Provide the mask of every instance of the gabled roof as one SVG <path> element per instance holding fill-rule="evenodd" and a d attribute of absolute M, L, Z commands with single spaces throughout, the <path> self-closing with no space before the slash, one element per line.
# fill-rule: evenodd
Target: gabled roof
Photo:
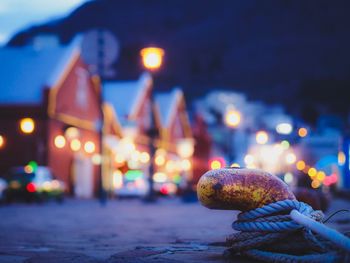
<path fill-rule="evenodd" d="M 171 92 L 164 93 L 166 92 L 156 94 L 155 97 L 155 102 L 159 108 L 160 119 L 162 127 L 169 127 L 171 124 L 172 118 L 174 118 L 177 113 L 177 108 L 183 95 L 182 90 L 178 88 L 174 88 Z"/>
<path fill-rule="evenodd" d="M 192 136 L 191 128 L 186 110 L 184 95 L 180 88 L 176 87 L 170 92 L 159 93 L 155 95 L 155 102 L 161 126 L 165 132 L 165 133 L 169 133 L 172 125 L 178 115 L 180 118 L 181 124 L 184 130 L 184 134 L 187 138 Z"/>
<path fill-rule="evenodd" d="M 49 47 L 38 50 L 34 46 L 16 47 L 10 47 L 0 48 L 0 104 L 4 104 L 8 105 L 15 104 L 40 104 L 42 101 L 42 94 L 44 87 L 52 87 L 58 82 L 65 69 L 74 57 L 75 54 L 79 54 L 80 50 L 80 37 L 77 37 L 72 43 L 66 46 Z"/>
<path fill-rule="evenodd" d="M 105 83 L 103 87 L 103 94 L 104 100 L 113 106 L 122 125 L 126 124 L 134 119 L 145 96 L 152 85 L 152 79 L 150 73 L 143 73 L 138 80 L 132 81 L 113 81 Z"/>

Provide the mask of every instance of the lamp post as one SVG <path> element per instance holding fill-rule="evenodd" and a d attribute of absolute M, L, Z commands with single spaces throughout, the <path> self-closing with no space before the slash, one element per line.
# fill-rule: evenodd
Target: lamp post
<path fill-rule="evenodd" d="M 228 108 L 225 114 L 224 121 L 225 125 L 229 128 L 230 134 L 231 135 L 229 141 L 229 163 L 230 161 L 229 167 L 234 161 L 234 142 L 233 144 L 234 136 L 234 132 L 236 128 L 237 128 L 241 121 L 241 116 L 240 112 L 234 109 L 230 108 Z"/>
<path fill-rule="evenodd" d="M 155 197 L 153 184 L 154 185 L 153 177 L 155 170 L 154 158 L 156 149 L 155 146 L 155 140 L 158 136 L 158 132 L 157 128 L 155 124 L 154 113 L 154 103 L 153 88 L 150 93 L 150 97 L 149 98 L 151 107 L 150 116 L 150 121 L 147 133 L 149 137 L 150 164 L 149 167 L 149 175 L 148 179 L 149 183 L 149 189 L 148 194 L 146 198 L 147 201 L 154 201 Z M 151 73 L 157 71 L 161 66 L 163 61 L 164 51 L 163 49 L 156 47 L 148 47 L 142 49 L 140 53 L 142 60 L 143 65 L 146 70 Z"/>

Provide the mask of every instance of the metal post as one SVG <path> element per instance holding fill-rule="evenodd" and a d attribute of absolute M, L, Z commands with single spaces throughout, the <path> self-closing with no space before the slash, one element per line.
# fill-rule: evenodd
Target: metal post
<path fill-rule="evenodd" d="M 101 159 L 100 169 L 99 173 L 100 177 L 99 184 L 99 198 L 101 205 L 105 205 L 107 201 L 105 190 L 103 184 L 103 169 L 104 157 L 103 136 L 104 115 L 103 112 L 103 87 L 104 83 L 103 79 L 104 63 L 103 65 L 105 53 L 104 52 L 104 43 L 103 32 L 100 28 L 98 31 L 98 65 L 98 72 L 100 76 L 100 83 L 99 102 L 101 113 L 101 118 L 99 128 L 99 140 Z"/>
<path fill-rule="evenodd" d="M 157 127 L 156 126 L 154 116 L 154 101 L 153 90 L 151 90 L 150 97 L 151 112 L 150 113 L 150 126 L 147 132 L 149 139 L 150 160 L 149 171 L 149 175 L 148 179 L 149 185 L 149 190 L 145 200 L 148 201 L 155 201 L 154 185 L 153 176 L 153 175 L 155 171 L 154 164 L 154 160 L 156 148 L 155 145 L 155 141 L 158 135 Z"/>
<path fill-rule="evenodd" d="M 235 129 L 230 127 L 228 127 L 229 131 L 229 165 L 227 166 L 231 166 L 234 161 L 235 156 L 234 149 L 235 151 L 234 146 L 234 139 Z"/>

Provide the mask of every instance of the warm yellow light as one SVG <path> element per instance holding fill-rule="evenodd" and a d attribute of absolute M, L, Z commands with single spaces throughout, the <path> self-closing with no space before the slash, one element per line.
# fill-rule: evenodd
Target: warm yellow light
<path fill-rule="evenodd" d="M 296 155 L 293 153 L 288 153 L 286 156 L 285 161 L 286 159 L 287 164 L 291 164 L 295 163 L 296 159 Z"/>
<path fill-rule="evenodd" d="M 116 154 L 114 159 L 117 164 L 122 164 L 126 161 L 124 157 L 125 156 L 123 156 L 119 154 Z"/>
<path fill-rule="evenodd" d="M 298 161 L 296 164 L 296 168 L 300 171 L 302 171 L 305 167 L 305 162 L 302 160 Z"/>
<path fill-rule="evenodd" d="M 213 160 L 210 164 L 210 168 L 213 170 L 214 169 L 220 169 L 222 167 L 221 163 L 217 160 Z"/>
<path fill-rule="evenodd" d="M 250 154 L 248 154 L 244 157 L 244 161 L 246 165 L 253 165 L 254 161 L 254 156 Z"/>
<path fill-rule="evenodd" d="M 303 128 L 299 128 L 298 130 L 298 134 L 300 137 L 304 137 L 307 136 L 308 132 L 308 130 L 307 129 L 302 127 Z"/>
<path fill-rule="evenodd" d="M 126 158 L 130 157 L 131 154 L 136 150 L 136 146 L 132 138 L 126 137 L 120 141 L 118 148 L 119 153 L 123 155 Z"/>
<path fill-rule="evenodd" d="M 131 159 L 130 158 L 127 162 L 128 167 L 131 169 L 135 169 L 135 170 L 140 168 L 140 165 L 138 161 Z"/>
<path fill-rule="evenodd" d="M 237 163 L 232 163 L 230 167 L 235 168 L 240 168 L 240 165 Z"/>
<path fill-rule="evenodd" d="M 47 181 L 45 181 L 42 185 L 42 190 L 46 191 L 47 192 L 51 191 L 52 190 L 52 186 L 51 182 Z"/>
<path fill-rule="evenodd" d="M 165 161 L 165 157 L 163 155 L 159 155 L 157 156 L 156 156 L 155 160 L 155 164 L 159 166 L 160 166 L 164 165 L 166 160 Z"/>
<path fill-rule="evenodd" d="M 170 173 L 175 171 L 176 167 L 175 162 L 171 160 L 168 160 L 166 163 L 165 167 L 168 173 L 169 171 Z"/>
<path fill-rule="evenodd" d="M 24 168 L 25 173 L 33 173 L 34 170 L 32 166 L 28 165 L 27 164 Z"/>
<path fill-rule="evenodd" d="M 346 160 L 346 157 L 343 151 L 340 151 L 338 154 L 338 164 L 340 165 L 344 165 Z"/>
<path fill-rule="evenodd" d="M 35 128 L 35 124 L 33 119 L 31 118 L 23 118 L 22 120 L 21 118 L 20 124 L 20 128 L 23 133 L 29 134 L 33 132 Z"/>
<path fill-rule="evenodd" d="M 70 144 L 71 150 L 77 152 L 75 151 L 79 151 L 81 147 L 81 142 L 77 139 L 73 139 Z"/>
<path fill-rule="evenodd" d="M 309 167 L 308 174 L 310 177 L 315 177 L 317 173 L 317 170 L 315 168 L 311 167 L 310 169 Z"/>
<path fill-rule="evenodd" d="M 164 50 L 160 48 L 154 47 L 149 47 L 141 50 L 140 55 L 141 53 L 142 60 L 144 67 L 150 70 L 155 70 L 159 68 L 161 66 L 164 54 Z"/>
<path fill-rule="evenodd" d="M 142 152 L 139 157 L 139 158 L 142 164 L 143 163 L 148 163 L 150 160 L 150 156 L 148 152 Z"/>
<path fill-rule="evenodd" d="M 5 142 L 5 140 L 3 136 L 1 134 L 0 137 L 0 149 L 4 146 Z"/>
<path fill-rule="evenodd" d="M 194 152 L 194 144 L 193 139 L 187 138 L 188 139 L 183 139 L 177 142 L 176 149 L 177 147 L 177 152 L 181 158 L 188 158 L 192 156 Z"/>
<path fill-rule="evenodd" d="M 94 154 L 93 155 L 91 159 L 93 164 L 96 165 L 100 165 L 102 162 L 102 158 L 100 154 L 96 153 Z"/>
<path fill-rule="evenodd" d="M 158 155 L 166 155 L 166 150 L 162 148 L 160 148 L 156 150 L 155 154 Z"/>
<path fill-rule="evenodd" d="M 65 135 L 68 140 L 78 139 L 76 138 L 78 138 L 80 134 L 79 130 L 75 127 L 70 127 L 65 130 Z"/>
<path fill-rule="evenodd" d="M 163 183 L 167 181 L 167 175 L 163 173 L 159 172 L 155 173 L 153 176 L 153 180 L 158 183 Z"/>
<path fill-rule="evenodd" d="M 311 187 L 314 188 L 319 188 L 321 184 L 322 183 L 318 180 L 313 180 L 311 184 Z"/>
<path fill-rule="evenodd" d="M 181 166 L 182 170 L 187 171 L 189 171 L 192 167 L 192 165 L 190 161 L 191 160 L 185 159 L 181 161 Z"/>
<path fill-rule="evenodd" d="M 228 110 L 225 115 L 225 124 L 229 127 L 233 128 L 237 127 L 240 123 L 241 119 L 241 115 L 238 111 L 234 110 L 230 109 L 232 110 Z"/>
<path fill-rule="evenodd" d="M 256 142 L 259 144 L 265 144 L 267 143 L 269 138 L 267 132 L 263 131 L 260 131 L 256 133 Z"/>
<path fill-rule="evenodd" d="M 65 137 L 61 135 L 59 135 L 55 137 L 54 141 L 54 145 L 58 148 L 63 148 L 65 146 L 66 142 Z"/>
<path fill-rule="evenodd" d="M 318 173 L 317 171 L 316 178 L 316 179 L 320 181 L 321 182 L 323 182 L 326 176 L 326 175 L 323 171 L 319 171 Z"/>
<path fill-rule="evenodd" d="M 95 144 L 91 141 L 87 141 L 84 145 L 84 150 L 88 153 L 92 153 L 94 152 L 96 147 L 95 148 Z"/>

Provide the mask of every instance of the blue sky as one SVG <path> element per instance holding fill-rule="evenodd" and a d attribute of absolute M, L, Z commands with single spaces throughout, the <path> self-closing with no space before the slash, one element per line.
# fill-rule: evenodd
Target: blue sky
<path fill-rule="evenodd" d="M 66 15 L 80 5 L 89 0 L 0 0 L 0 45 L 5 44 L 13 34 L 15 34 L 18 30 L 23 29 L 33 24 L 44 22 L 49 20 L 53 18 L 57 18 Z"/>

